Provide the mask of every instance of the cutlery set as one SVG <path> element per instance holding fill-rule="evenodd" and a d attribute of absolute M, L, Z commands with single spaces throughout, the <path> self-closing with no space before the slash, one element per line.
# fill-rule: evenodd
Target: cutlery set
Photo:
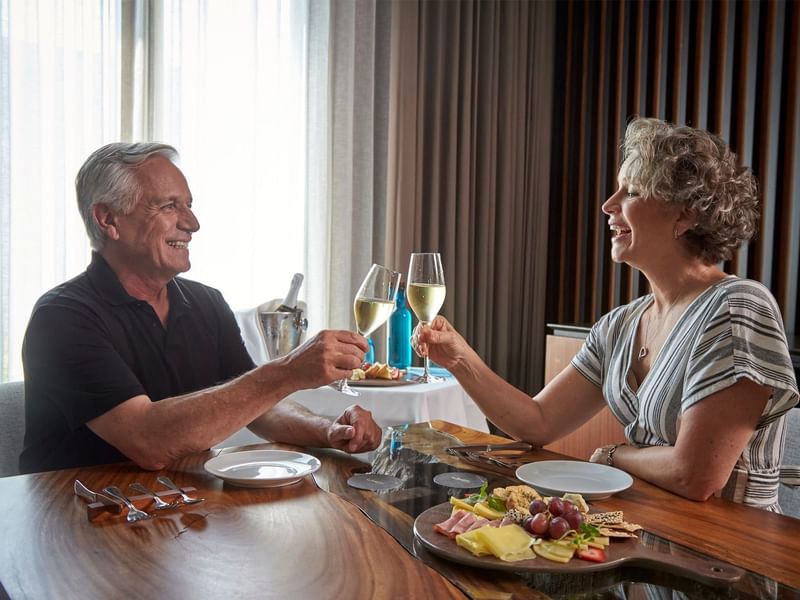
<path fill-rule="evenodd" d="M 498 467 L 512 469 L 519 465 L 519 459 L 534 448 L 531 444 L 524 442 L 515 442 L 511 443 L 496 444 L 466 445 L 454 446 L 446 448 L 447 453 L 465 460 L 472 462 L 487 463 Z M 490 453 L 502 453 L 500 454 L 492 454 Z"/>
<path fill-rule="evenodd" d="M 168 489 L 156 492 L 137 482 L 132 483 L 129 488 L 140 495 L 128 496 L 117 486 L 106 486 L 101 492 L 92 491 L 78 479 L 74 481 L 74 491 L 76 495 L 88 501 L 87 508 L 87 515 L 90 521 L 102 515 L 120 515 L 126 508 L 126 520 L 130 523 L 151 519 L 158 515 L 142 510 L 152 505 L 153 510 L 159 511 L 202 502 L 204 498 L 196 498 L 189 496 L 187 492 L 193 492 L 197 489 L 192 487 L 181 488 L 165 476 L 158 476 L 157 481 Z"/>

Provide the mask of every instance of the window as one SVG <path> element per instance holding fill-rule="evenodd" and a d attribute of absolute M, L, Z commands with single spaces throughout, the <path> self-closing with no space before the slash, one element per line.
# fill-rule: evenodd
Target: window
<path fill-rule="evenodd" d="M 164 141 L 177 147 L 193 195 L 201 228 L 191 245 L 193 269 L 185 276 L 221 289 L 233 309 L 245 308 L 283 295 L 294 272 L 303 270 L 305 262 L 305 147 L 307 2 L 294 0 L 181 2 L 174 0 L 152 3 L 133 0 L 0 0 L 0 329 L 0 381 L 22 379 L 21 344 L 31 308 L 40 294 L 84 270 L 91 253 L 74 198 L 74 177 L 85 158 L 97 147 L 119 139 Z"/>

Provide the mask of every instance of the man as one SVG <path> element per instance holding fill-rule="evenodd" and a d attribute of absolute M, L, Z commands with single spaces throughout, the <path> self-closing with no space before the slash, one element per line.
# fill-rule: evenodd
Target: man
<path fill-rule="evenodd" d="M 333 423 L 284 398 L 297 390 L 321 386 L 345 377 L 360 365 L 368 346 L 364 338 L 349 331 L 324 331 L 285 357 L 256 368 L 244 347 L 233 313 L 217 290 L 175 276 L 190 269 L 188 245 L 200 226 L 192 211 L 192 196 L 182 172 L 173 163 L 178 153 L 168 145 L 113 143 L 98 149 L 83 164 L 76 179 L 78 203 L 94 252 L 86 272 L 46 293 L 35 305 L 23 343 L 26 407 L 26 434 L 19 466 L 24 473 L 131 459 L 144 469 L 160 470 L 184 455 L 207 449 L 246 425 L 255 433 L 275 441 L 360 452 L 376 448 L 381 435 L 369 412 L 352 405 Z"/>

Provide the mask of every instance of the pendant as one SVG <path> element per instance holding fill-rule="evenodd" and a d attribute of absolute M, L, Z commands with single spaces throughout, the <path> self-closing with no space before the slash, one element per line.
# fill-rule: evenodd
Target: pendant
<path fill-rule="evenodd" d="M 647 348 L 644 346 L 642 346 L 639 351 L 638 355 L 638 359 L 641 360 L 647 356 L 649 352 Z"/>

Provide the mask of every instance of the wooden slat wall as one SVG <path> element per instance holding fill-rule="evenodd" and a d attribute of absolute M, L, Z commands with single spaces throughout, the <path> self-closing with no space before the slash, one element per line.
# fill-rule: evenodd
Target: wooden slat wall
<path fill-rule="evenodd" d="M 612 308 L 647 292 L 647 282 L 636 270 L 611 263 L 607 220 L 599 208 L 615 188 L 620 159 L 619 146 L 627 123 L 634 115 L 647 116 L 708 129 L 727 139 L 743 164 L 753 167 L 761 188 L 761 219 L 758 237 L 738 252 L 725 266 L 727 272 L 762 281 L 777 296 L 789 334 L 798 331 L 798 278 L 800 266 L 800 2 L 788 1 L 641 1 L 619 2 L 590 0 L 558 3 L 556 60 L 547 318 L 548 322 L 590 324 Z"/>

